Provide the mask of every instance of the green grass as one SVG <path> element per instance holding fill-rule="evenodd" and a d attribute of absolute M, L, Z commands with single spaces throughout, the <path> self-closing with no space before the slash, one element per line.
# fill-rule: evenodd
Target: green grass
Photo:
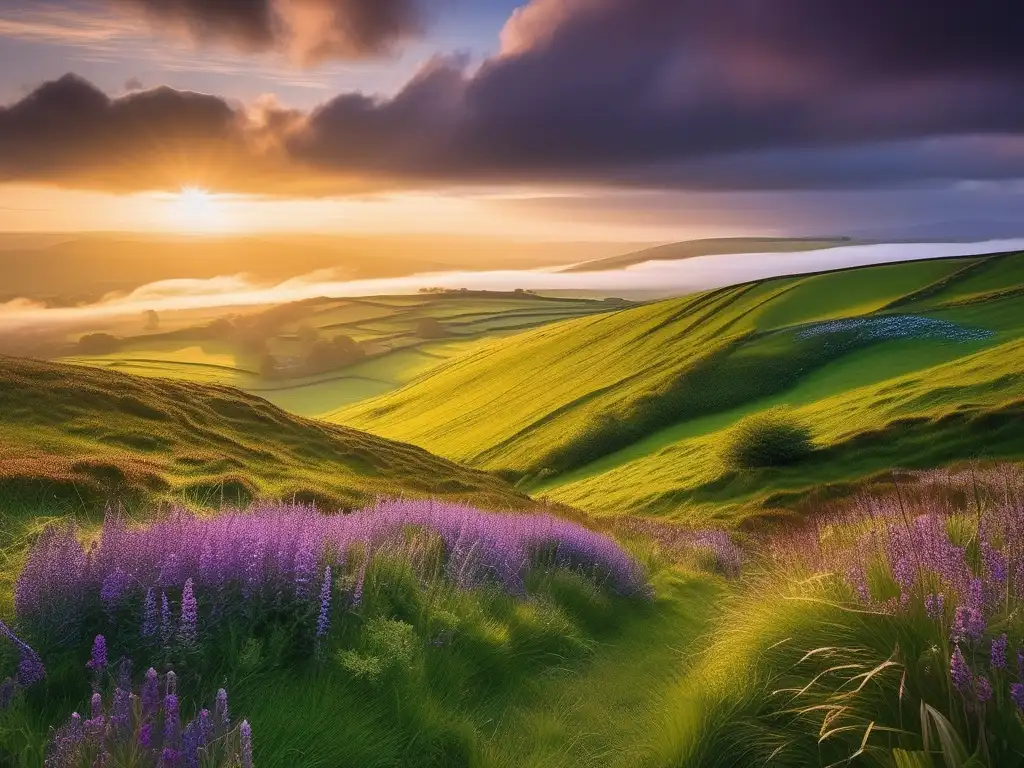
<path fill-rule="evenodd" d="M 260 398 L 223 386 L 134 377 L 102 369 L 4 358 L 0 360 L 0 408 L 5 422 L 0 447 L 0 496 L 5 514 L 22 507 L 46 509 L 50 515 L 77 509 L 96 511 L 109 501 L 138 505 L 173 499 L 209 507 L 229 502 L 242 505 L 255 498 L 316 500 L 330 506 L 352 506 L 382 495 L 435 496 L 464 499 L 501 508 L 529 505 L 529 501 L 493 476 L 453 464 L 412 446 L 396 443 L 347 428 L 311 421 L 286 413 Z"/>
<path fill-rule="evenodd" d="M 491 342 L 423 376 L 398 391 L 330 414 L 329 419 L 418 444 L 435 453 L 515 479 L 527 490 L 601 515 L 628 512 L 737 520 L 767 508 L 788 493 L 865 480 L 885 467 L 867 460 L 872 442 L 879 448 L 911 428 L 913 440 L 898 462 L 923 467 L 930 461 L 1024 455 L 1015 401 L 1024 400 L 1023 319 L 1017 295 L 1024 254 L 925 261 L 769 280 L 570 321 Z M 779 405 L 793 406 L 810 427 L 830 466 L 817 469 L 812 458 L 806 478 L 788 470 L 757 475 L 757 481 L 730 476 L 718 459 L 718 446 L 726 430 L 743 417 Z M 921 315 L 991 332 L 989 338 L 960 342 L 924 338 L 863 342 L 839 333 L 800 338 L 805 325 L 843 316 Z M 993 440 L 985 440 L 981 426 L 988 417 L 1001 424 Z"/>
<path fill-rule="evenodd" d="M 63 362 L 107 368 L 136 375 L 235 386 L 260 396 L 299 416 L 318 417 L 394 390 L 479 343 L 515 332 L 578 316 L 607 312 L 619 306 L 600 301 L 549 298 L 498 293 L 458 293 L 358 299 L 325 299 L 302 303 L 301 319 L 285 322 L 268 341 L 268 351 L 277 356 L 302 356 L 304 347 L 294 338 L 299 326 L 312 326 L 325 338 L 345 334 L 363 344 L 369 356 L 366 361 L 326 374 L 313 377 L 269 381 L 259 376 L 260 356 L 227 341 L 203 339 L 203 330 L 168 322 L 169 334 L 138 333 L 133 325 L 118 326 L 115 330 L 128 331 L 119 351 L 102 355 L 66 354 Z M 451 339 L 425 340 L 416 336 L 417 324 L 425 318 L 441 319 Z M 204 317 L 207 324 L 214 318 Z"/>

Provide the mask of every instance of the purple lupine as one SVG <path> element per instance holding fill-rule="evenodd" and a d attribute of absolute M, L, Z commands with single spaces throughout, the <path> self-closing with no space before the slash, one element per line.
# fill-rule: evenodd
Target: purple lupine
<path fill-rule="evenodd" d="M 164 747 L 161 754 L 160 764 L 160 768 L 180 768 L 181 762 L 181 753 L 174 749 L 169 747 Z"/>
<path fill-rule="evenodd" d="M 98 676 L 102 674 L 106 668 L 108 659 L 106 641 L 104 636 L 100 634 L 95 636 L 92 648 L 90 660 L 86 665 Z"/>
<path fill-rule="evenodd" d="M 982 638 L 985 628 L 985 620 L 983 615 L 978 609 L 968 606 L 959 606 L 956 610 L 951 635 L 951 640 L 956 643 L 966 641 L 977 641 Z"/>
<path fill-rule="evenodd" d="M 164 746 L 176 749 L 180 744 L 181 733 L 180 710 L 178 697 L 174 694 L 169 694 L 165 696 L 163 704 L 164 716 L 164 733 L 163 731 Z"/>
<path fill-rule="evenodd" d="M 155 715 L 159 707 L 158 675 L 154 668 L 149 668 L 146 673 L 145 678 L 140 697 L 143 717 L 147 719 Z"/>
<path fill-rule="evenodd" d="M 1007 652 L 1008 638 L 1006 633 L 992 640 L 990 655 L 990 665 L 996 669 L 1004 669 L 1007 664 Z"/>
<path fill-rule="evenodd" d="M 198 618 L 198 608 L 193 586 L 193 581 L 190 577 L 185 583 L 182 595 L 179 635 L 183 644 L 190 647 L 196 645 L 198 638 L 197 622 Z"/>
<path fill-rule="evenodd" d="M 200 728 L 200 746 L 204 746 L 214 740 L 214 723 L 209 709 L 202 709 L 198 716 L 198 721 Z"/>
<path fill-rule="evenodd" d="M 171 612 L 169 603 L 166 592 L 161 592 L 161 624 L 160 629 L 162 642 L 165 646 L 169 644 L 172 635 L 171 618 Z"/>
<path fill-rule="evenodd" d="M 184 768 L 199 768 L 199 750 L 201 746 L 201 728 L 197 717 L 189 722 L 184 729 L 182 737 L 182 751 L 181 751 Z"/>
<path fill-rule="evenodd" d="M 950 667 L 951 680 L 955 688 L 962 693 L 967 693 L 972 689 L 973 683 L 973 676 L 958 644 L 952 655 Z"/>
<path fill-rule="evenodd" d="M 240 729 L 241 763 L 243 768 L 252 768 L 253 763 L 252 752 L 252 737 L 251 728 L 247 720 L 243 720 Z"/>
<path fill-rule="evenodd" d="M 149 749 L 153 747 L 152 732 L 152 723 L 146 722 L 139 727 L 138 736 L 138 744 L 145 749 Z"/>
<path fill-rule="evenodd" d="M 993 693 L 991 685 L 987 678 L 983 676 L 976 677 L 975 686 L 975 691 L 978 702 L 982 704 L 987 703 L 992 697 Z"/>
<path fill-rule="evenodd" d="M 326 565 L 324 573 L 320 597 L 320 610 L 317 623 L 316 636 L 321 639 L 328 634 L 330 626 L 330 613 L 332 590 L 333 585 L 331 567 Z"/>
<path fill-rule="evenodd" d="M 71 715 L 68 721 L 57 730 L 52 740 L 46 761 L 47 768 L 52 765 L 60 768 L 77 764 L 84 736 L 84 727 L 80 715 L 76 712 Z"/>
<path fill-rule="evenodd" d="M 100 597 L 109 616 L 113 617 L 119 603 L 129 589 L 131 582 L 130 575 L 120 567 L 115 567 L 103 580 L 100 592 Z"/>
<path fill-rule="evenodd" d="M 1010 695 L 1019 712 L 1024 712 L 1024 684 L 1020 683 L 1013 683 L 1010 687 Z"/>
<path fill-rule="evenodd" d="M 228 706 L 227 691 L 222 688 L 217 691 L 215 702 L 214 717 L 215 734 L 217 739 L 230 729 L 230 719 Z"/>
<path fill-rule="evenodd" d="M 24 688 L 29 688 L 42 680 L 46 676 L 45 668 L 39 656 L 34 651 L 29 653 L 23 653 L 18 668 L 17 681 L 20 686 Z"/>
<path fill-rule="evenodd" d="M 129 690 L 118 687 L 114 692 L 110 722 L 115 731 L 121 735 L 131 729 L 131 695 Z"/>
<path fill-rule="evenodd" d="M 150 638 L 156 635 L 158 623 L 156 598 L 154 590 L 151 586 L 147 591 L 144 603 L 143 616 L 143 621 L 141 631 L 143 637 Z"/>

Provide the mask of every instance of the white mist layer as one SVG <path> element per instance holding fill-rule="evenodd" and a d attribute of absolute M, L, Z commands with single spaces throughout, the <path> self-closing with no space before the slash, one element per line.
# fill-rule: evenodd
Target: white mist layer
<path fill-rule="evenodd" d="M 0 330 L 66 325 L 79 327 L 94 319 L 133 315 L 149 310 L 160 312 L 195 309 L 236 308 L 270 305 L 322 297 L 335 298 L 417 293 L 422 287 L 500 291 L 520 289 L 540 291 L 583 291 L 611 296 L 635 294 L 668 297 L 772 277 L 904 261 L 1024 250 L 1024 238 L 973 243 L 930 243 L 858 245 L 795 253 L 757 253 L 705 256 L 681 260 L 645 262 L 622 269 L 596 272 L 565 272 L 550 270 L 462 271 L 419 274 L 406 277 L 344 281 L 331 278 L 331 271 L 322 271 L 270 285 L 258 283 L 241 274 L 207 279 L 178 279 L 153 282 L 123 295 L 111 295 L 96 303 L 74 307 L 51 308 L 22 298 L 0 305 Z"/>

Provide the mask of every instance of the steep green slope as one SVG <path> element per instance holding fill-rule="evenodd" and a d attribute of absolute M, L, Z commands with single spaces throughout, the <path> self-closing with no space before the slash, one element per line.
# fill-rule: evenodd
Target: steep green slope
<path fill-rule="evenodd" d="M 727 477 L 716 453 L 723 431 L 747 413 L 778 404 L 798 406 L 822 445 L 843 459 L 817 475 L 782 477 L 774 489 L 783 494 L 826 482 L 845 482 L 878 472 L 863 434 L 873 434 L 883 446 L 913 418 L 914 443 L 896 458 L 911 465 L 983 455 L 1023 455 L 1019 409 L 1009 404 L 1024 397 L 1024 349 L 1015 341 L 1024 335 L 1023 254 L 904 263 L 753 283 L 565 323 L 501 341 L 451 363 L 401 391 L 333 415 L 335 420 L 420 445 L 440 454 L 520 479 L 526 488 L 598 512 L 634 510 L 677 515 L 685 504 L 692 513 L 696 489 L 705 488 L 707 499 L 721 514 L 732 514 L 736 505 L 772 503 L 773 480 Z M 986 441 L 981 433 L 988 417 L 1010 432 Z M 958 412 L 963 424 L 941 421 Z"/>
<path fill-rule="evenodd" d="M 61 503 L 75 509 L 95 510 L 109 501 L 130 504 L 166 499 L 210 506 L 262 498 L 314 500 L 330 506 L 349 506 L 381 496 L 433 496 L 471 500 L 488 506 L 519 507 L 531 503 L 494 476 L 451 463 L 421 449 L 345 428 L 295 417 L 254 396 L 229 387 L 135 377 L 100 369 L 0 357 L 0 498 L 7 514 L 19 507 L 46 508 L 51 515 L 60 511 Z"/>

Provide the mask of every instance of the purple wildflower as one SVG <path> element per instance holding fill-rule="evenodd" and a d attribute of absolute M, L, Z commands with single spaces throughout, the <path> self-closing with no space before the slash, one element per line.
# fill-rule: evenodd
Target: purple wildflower
<path fill-rule="evenodd" d="M 247 720 L 243 720 L 240 729 L 241 760 L 242 768 L 252 768 L 253 763 L 252 756 L 252 738 L 251 727 Z"/>
<path fill-rule="evenodd" d="M 1010 696 L 1019 711 L 1024 712 L 1024 684 L 1020 683 L 1013 683 L 1010 687 Z"/>
<path fill-rule="evenodd" d="M 330 626 L 330 611 L 332 591 L 332 577 L 331 566 L 326 566 L 324 573 L 323 582 L 321 590 L 320 601 L 320 610 L 317 623 L 316 637 L 322 638 L 328 634 Z"/>
<path fill-rule="evenodd" d="M 30 687 L 41 681 L 46 676 L 45 668 L 40 658 L 34 651 L 22 653 L 18 671 L 17 681 L 20 686 L 24 688 Z"/>
<path fill-rule="evenodd" d="M 141 747 L 148 749 L 153 746 L 152 739 L 152 724 L 147 722 L 140 726 L 138 734 L 138 742 Z"/>
<path fill-rule="evenodd" d="M 927 615 L 932 619 L 937 620 L 943 617 L 945 612 L 945 599 L 943 593 L 937 594 L 929 594 L 925 600 L 925 607 Z"/>
<path fill-rule="evenodd" d="M 187 646 L 194 646 L 198 639 L 197 621 L 198 617 L 198 608 L 196 599 L 194 595 L 193 581 L 190 577 L 186 581 L 183 589 L 179 633 L 182 643 Z"/>
<path fill-rule="evenodd" d="M 987 678 L 983 676 L 980 676 L 976 679 L 975 686 L 976 695 L 979 703 L 983 704 L 991 700 L 993 693 L 991 685 Z"/>
<path fill-rule="evenodd" d="M 178 697 L 174 694 L 168 694 L 165 698 L 163 703 L 164 715 L 164 743 L 165 747 L 169 746 L 175 748 L 179 746 L 181 734 L 180 710 Z"/>
<path fill-rule="evenodd" d="M 1006 667 L 1007 663 L 1007 658 L 1006 654 L 1007 650 L 1008 640 L 1007 634 L 1005 633 L 992 640 L 990 655 L 990 665 L 996 669 L 1002 669 Z"/>
<path fill-rule="evenodd" d="M 149 668 L 146 673 L 144 682 L 141 693 L 142 714 L 144 718 L 149 718 L 156 714 L 159 704 L 158 675 L 154 668 Z"/>
<path fill-rule="evenodd" d="M 90 660 L 87 664 L 87 667 L 92 670 L 97 675 L 101 675 L 106 668 L 108 659 L 106 642 L 104 635 L 96 635 L 93 643 Z"/>
<path fill-rule="evenodd" d="M 957 645 L 952 655 L 950 669 L 951 679 L 955 688 L 962 693 L 970 691 L 972 687 L 973 677 L 959 646 Z"/>
<path fill-rule="evenodd" d="M 951 639 L 956 643 L 967 640 L 976 641 L 980 640 L 985 631 L 985 620 L 979 609 L 966 606 L 961 606 L 956 609 L 951 635 Z"/>
<path fill-rule="evenodd" d="M 131 696 L 129 691 L 119 687 L 114 691 L 111 719 L 111 726 L 122 736 L 131 726 Z"/>
<path fill-rule="evenodd" d="M 171 612 L 169 603 L 166 592 L 161 592 L 161 638 L 162 642 L 165 646 L 169 644 L 172 632 L 171 625 Z"/>
<path fill-rule="evenodd" d="M 148 638 L 155 636 L 157 629 L 157 610 L 156 597 L 153 589 L 149 588 L 146 594 L 143 612 L 143 621 L 141 631 L 142 636 Z"/>
<path fill-rule="evenodd" d="M 184 730 L 182 738 L 182 755 L 184 768 L 199 768 L 199 751 L 201 744 L 202 733 L 198 718 L 189 722 Z"/>
<path fill-rule="evenodd" d="M 218 690 L 215 701 L 214 722 L 217 737 L 223 735 L 230 727 L 230 721 L 228 705 L 227 692 L 222 688 Z"/>
<path fill-rule="evenodd" d="M 200 747 L 209 743 L 214 740 L 214 723 L 209 709 L 202 709 L 198 716 L 198 720 L 200 728 L 200 739 L 199 741 Z"/>
<path fill-rule="evenodd" d="M 161 752 L 160 768 L 179 768 L 181 764 L 181 754 L 177 751 L 166 746 Z"/>
<path fill-rule="evenodd" d="M 130 588 L 130 575 L 120 567 L 115 567 L 103 580 L 100 592 L 100 597 L 108 613 L 112 617 L 121 599 Z"/>

